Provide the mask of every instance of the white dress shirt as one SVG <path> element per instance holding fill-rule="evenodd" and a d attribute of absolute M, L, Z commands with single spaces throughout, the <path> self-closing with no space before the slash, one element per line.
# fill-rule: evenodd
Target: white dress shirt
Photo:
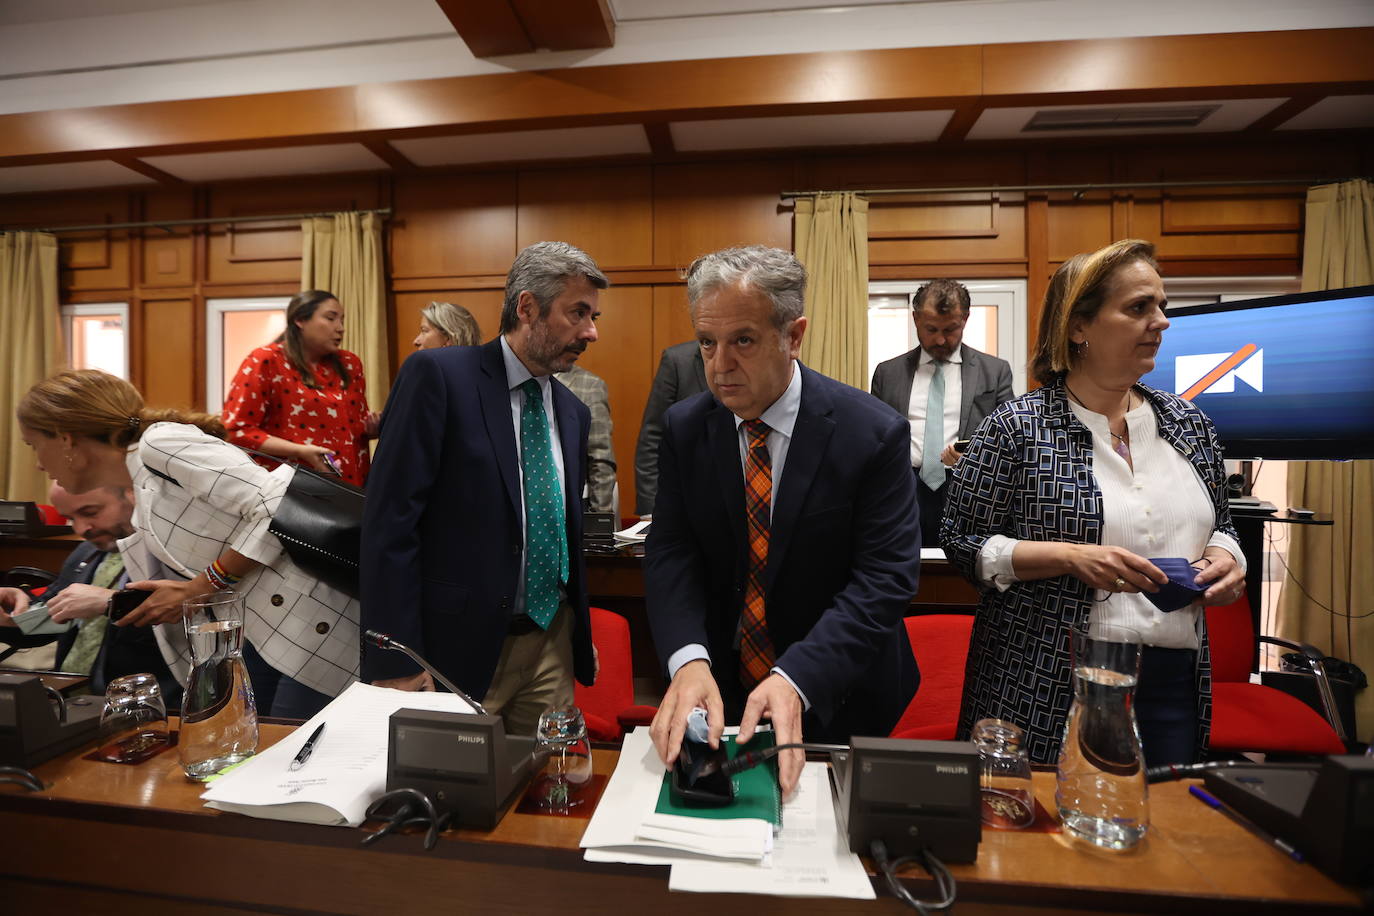
<path fill-rule="evenodd" d="M 1069 401 L 1074 414 L 1093 434 L 1092 470 L 1102 494 L 1103 516 L 1101 544 L 1121 546 L 1147 559 L 1181 557 L 1191 561 L 1200 558 L 1207 547 L 1218 546 L 1229 551 L 1243 572 L 1246 563 L 1236 540 L 1216 529 L 1215 507 L 1210 494 L 1194 466 L 1158 434 L 1157 416 L 1147 401 L 1126 413 L 1133 467 L 1113 449 L 1107 417 Z M 1092 603 L 1091 622 L 1125 626 L 1138 632 L 1144 645 L 1168 648 L 1199 649 L 1198 619 L 1203 606 L 1200 599 L 1187 608 L 1165 613 L 1156 608 L 1143 593 L 1108 593 L 1106 599 Z M 978 559 L 977 574 L 982 581 L 1004 590 L 1017 580 L 1011 559 L 1017 540 L 993 534 L 984 545 Z"/>
<path fill-rule="evenodd" d="M 520 386 L 533 377 L 539 384 L 543 399 L 545 415 L 548 423 L 551 450 L 564 497 L 565 513 L 569 486 L 565 470 L 558 424 L 552 398 L 551 375 L 534 376 L 512 350 L 504 334 L 500 340 L 508 386 L 516 452 L 521 476 L 521 485 L 518 489 L 520 516 L 525 520 L 524 493 L 524 466 L 521 439 L 521 417 L 525 396 Z M 520 571 L 513 603 L 513 617 L 525 615 L 525 570 L 528 554 L 528 537 L 522 539 L 522 550 Z M 566 591 L 560 583 L 560 601 L 566 600 Z"/>
<path fill-rule="evenodd" d="M 758 418 L 770 428 L 765 441 L 770 454 L 771 482 L 770 519 L 780 490 L 783 471 L 800 407 L 801 393 L 801 374 L 794 359 L 791 364 L 791 378 L 787 387 L 775 402 Z M 711 660 L 706 647 L 700 644 L 688 644 L 674 652 L 668 662 L 670 680 L 684 664 L 699 659 Z M 747 472 L 748 433 L 741 418 L 735 416 L 742 475 Z M 806 710 L 811 707 L 805 695 L 786 672 L 774 665 L 772 672 L 781 675 L 796 691 Z"/>
<path fill-rule="evenodd" d="M 918 369 L 914 375 L 908 410 L 908 417 L 911 429 L 911 461 L 913 468 L 923 467 L 924 434 L 930 387 L 937 365 L 935 359 L 922 348 L 919 356 Z M 961 411 L 962 391 L 961 380 L 962 344 L 942 368 L 945 385 L 943 403 L 943 447 L 947 447 L 957 439 Z M 938 463 L 940 458 L 938 454 L 930 458 Z"/>

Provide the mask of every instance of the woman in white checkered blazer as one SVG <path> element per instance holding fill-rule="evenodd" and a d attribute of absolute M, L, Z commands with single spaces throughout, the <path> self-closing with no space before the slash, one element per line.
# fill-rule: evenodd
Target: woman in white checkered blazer
<path fill-rule="evenodd" d="M 275 716 L 308 718 L 359 676 L 358 602 L 306 574 L 293 564 L 268 528 L 290 480 L 291 467 L 268 472 L 221 438 L 225 430 L 217 417 L 146 407 L 133 385 L 98 370 L 64 371 L 30 388 L 17 407 L 21 432 L 48 476 L 75 493 L 101 486 L 134 487 L 136 533 L 120 543 L 134 586 L 154 593 L 117 625 L 165 624 L 180 621 L 182 600 L 231 584 L 246 599 L 245 655 L 255 688 L 272 702 L 259 705 Z M 178 627 L 159 627 L 159 642 L 174 672 L 184 679 L 187 668 Z"/>

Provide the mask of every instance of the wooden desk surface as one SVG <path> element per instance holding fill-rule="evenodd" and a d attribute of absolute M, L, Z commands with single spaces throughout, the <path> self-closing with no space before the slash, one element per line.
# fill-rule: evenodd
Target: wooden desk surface
<path fill-rule="evenodd" d="M 82 760 L 86 747 L 36 768 L 46 788 L 40 795 L 0 785 L 0 835 L 8 839 L 0 864 L 0 894 L 6 912 L 93 912 L 186 913 L 189 902 L 197 913 L 313 913 L 594 912 L 713 913 L 906 913 L 881 885 L 877 902 L 668 893 L 666 868 L 586 864 L 577 848 L 586 820 L 509 813 L 493 832 L 450 831 L 430 854 L 415 835 L 387 838 L 372 848 L 358 847 L 362 831 L 254 819 L 205 809 L 198 799 L 200 787 L 184 778 L 171 751 L 133 768 Z M 1251 913 L 1267 909 L 1299 913 L 1354 911 L 1361 901 L 1354 891 L 1333 882 L 1310 866 L 1299 865 L 1188 795 L 1185 782 L 1151 787 L 1151 831 L 1140 849 L 1124 855 L 1097 851 L 1056 834 L 985 831 L 977 863 L 951 867 L 959 883 L 958 913 L 1146 912 Z M 1042 804 L 1053 809 L 1053 775 L 1038 772 L 1035 788 Z M 618 756 L 614 750 L 595 751 L 596 770 L 609 774 Z M 933 883 L 914 871 L 908 883 L 917 895 L 931 896 Z M 288 726 L 264 725 L 264 747 L 292 731 Z"/>

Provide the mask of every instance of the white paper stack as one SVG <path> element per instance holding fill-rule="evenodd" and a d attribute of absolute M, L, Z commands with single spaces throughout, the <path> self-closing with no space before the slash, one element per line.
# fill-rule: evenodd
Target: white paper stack
<path fill-rule="evenodd" d="M 455 694 L 432 692 L 407 692 L 355 682 L 328 706 L 282 741 L 212 782 L 201 796 L 209 807 L 261 818 L 321 824 L 359 826 L 368 806 L 385 791 L 389 716 L 400 708 L 468 713 L 474 710 Z M 306 764 L 295 772 L 287 768 L 316 727 L 322 722 L 328 723 Z"/>
<path fill-rule="evenodd" d="M 722 820 L 655 814 L 664 771 L 644 727 L 627 734 L 617 767 L 581 840 L 587 861 L 671 866 L 670 889 L 683 891 L 760 893 L 790 896 L 818 896 L 874 899 L 873 887 L 857 856 L 848 851 L 834 811 L 828 771 L 823 764 L 807 763 L 796 795 L 784 804 L 783 829 L 775 836 L 770 823 L 759 819 Z"/>

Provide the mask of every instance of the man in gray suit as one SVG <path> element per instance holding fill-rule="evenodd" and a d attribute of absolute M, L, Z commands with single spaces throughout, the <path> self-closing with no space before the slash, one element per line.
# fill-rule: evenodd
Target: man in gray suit
<path fill-rule="evenodd" d="M 911 427 L 911 461 L 918 480 L 917 492 L 923 545 L 936 546 L 946 490 L 947 469 L 959 459 L 953 443 L 968 437 L 991 411 L 1014 396 L 1010 363 L 962 344 L 962 334 L 970 313 L 971 301 L 967 288 L 954 280 L 936 279 L 920 287 L 912 299 L 912 311 L 919 347 L 877 365 L 872 381 L 871 392 L 909 419 Z"/>
<path fill-rule="evenodd" d="M 663 432 L 663 414 L 671 405 L 707 389 L 703 361 L 698 343 L 694 340 L 672 346 L 663 351 L 660 362 L 643 415 L 635 456 L 636 486 L 636 515 L 644 516 L 651 515 L 657 491 L 659 443 Z"/>

